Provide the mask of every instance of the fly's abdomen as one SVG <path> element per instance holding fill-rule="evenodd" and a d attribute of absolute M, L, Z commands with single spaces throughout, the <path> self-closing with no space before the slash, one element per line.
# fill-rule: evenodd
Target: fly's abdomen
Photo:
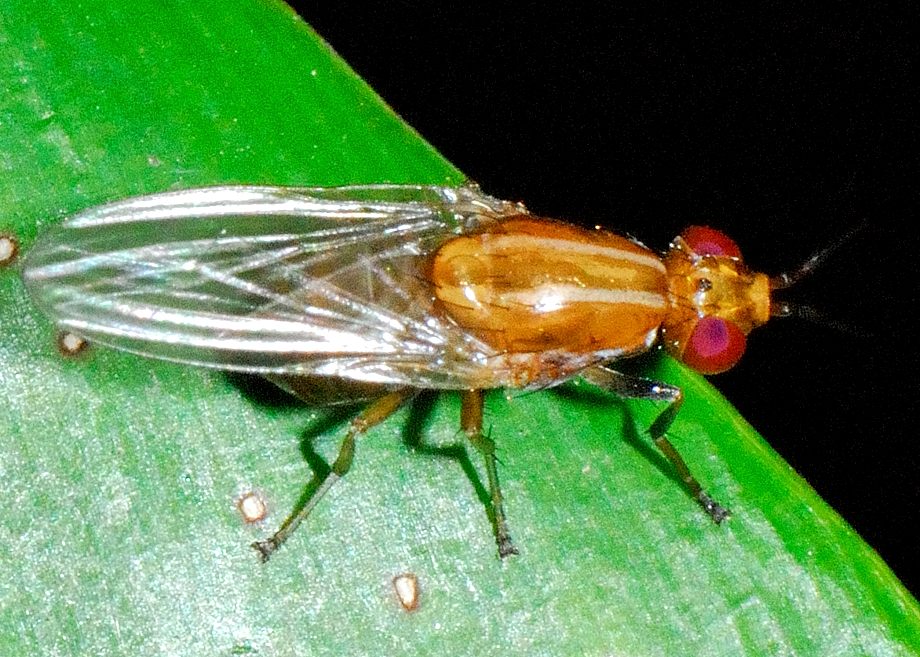
<path fill-rule="evenodd" d="M 450 239 L 434 253 L 429 274 L 440 311 L 493 347 L 508 354 L 558 350 L 580 354 L 596 352 L 632 353 L 648 348 L 668 308 L 666 274 L 660 258 L 646 248 L 626 238 L 605 232 L 588 230 L 524 214 L 493 225 L 483 231 Z"/>

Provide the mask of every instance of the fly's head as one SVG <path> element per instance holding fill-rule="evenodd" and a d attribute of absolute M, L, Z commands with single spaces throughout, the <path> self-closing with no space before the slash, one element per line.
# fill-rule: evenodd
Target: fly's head
<path fill-rule="evenodd" d="M 766 322 L 770 316 L 770 278 L 764 274 L 753 272 L 745 265 L 735 242 L 719 231 L 708 227 L 692 226 L 674 240 L 664 259 L 668 280 L 670 308 L 661 330 L 663 344 L 669 353 L 704 374 L 715 374 L 731 368 L 740 358 L 745 350 L 747 334 L 754 328 Z"/>

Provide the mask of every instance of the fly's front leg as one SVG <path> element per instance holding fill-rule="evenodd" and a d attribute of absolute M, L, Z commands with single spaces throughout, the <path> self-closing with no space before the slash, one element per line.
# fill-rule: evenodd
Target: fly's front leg
<path fill-rule="evenodd" d="M 303 505 L 284 521 L 278 530 L 270 538 L 252 543 L 252 547 L 259 552 L 263 561 L 267 561 L 270 557 L 287 539 L 310 513 L 322 497 L 326 494 L 333 484 L 346 474 L 352 465 L 357 437 L 389 417 L 417 392 L 412 389 L 402 389 L 387 394 L 375 401 L 351 421 L 348 431 L 339 448 L 338 455 L 321 482 L 315 489 Z"/>
<path fill-rule="evenodd" d="M 491 511 L 490 516 L 493 523 L 500 558 L 519 553 L 513 544 L 507 526 L 503 505 L 503 499 L 499 484 L 494 441 L 482 432 L 483 420 L 483 390 L 471 390 L 463 393 L 461 412 L 461 426 L 473 446 L 483 455 L 490 493 Z"/>
<path fill-rule="evenodd" d="M 582 377 L 604 389 L 626 398 L 667 402 L 668 406 L 657 417 L 649 428 L 649 432 L 656 445 L 672 464 L 688 490 L 717 525 L 731 513 L 706 493 L 692 473 L 684 460 L 665 435 L 678 413 L 683 400 L 682 391 L 677 387 L 637 377 L 626 375 L 604 366 L 598 366 L 585 371 Z"/>

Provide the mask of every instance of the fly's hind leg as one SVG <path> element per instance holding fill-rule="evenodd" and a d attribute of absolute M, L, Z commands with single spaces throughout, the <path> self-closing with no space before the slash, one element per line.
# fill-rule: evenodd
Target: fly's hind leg
<path fill-rule="evenodd" d="M 483 390 L 471 390 L 463 393 L 461 412 L 461 426 L 471 444 L 483 455 L 489 485 L 491 509 L 490 518 L 493 523 L 500 558 L 519 553 L 513 544 L 507 526 L 503 504 L 503 499 L 499 484 L 494 441 L 482 432 L 483 420 Z"/>
<path fill-rule="evenodd" d="M 656 418 L 649 429 L 649 433 L 657 446 L 674 467 L 687 489 L 716 524 L 730 516 L 730 511 L 712 498 L 700 485 L 677 450 L 667 438 L 665 434 L 677 416 L 683 401 L 681 390 L 674 386 L 624 374 L 603 366 L 598 366 L 583 372 L 583 377 L 598 386 L 625 398 L 650 400 L 669 403 L 667 407 Z"/>
<path fill-rule="evenodd" d="M 371 428 L 387 419 L 415 394 L 414 389 L 403 389 L 388 393 L 373 402 L 360 414 L 351 421 L 348 431 L 340 445 L 337 457 L 321 481 L 303 505 L 284 521 L 278 530 L 270 538 L 252 543 L 252 547 L 258 551 L 263 561 L 267 561 L 270 557 L 288 538 L 311 512 L 319 501 L 337 481 L 347 473 L 353 462 L 356 439 Z"/>

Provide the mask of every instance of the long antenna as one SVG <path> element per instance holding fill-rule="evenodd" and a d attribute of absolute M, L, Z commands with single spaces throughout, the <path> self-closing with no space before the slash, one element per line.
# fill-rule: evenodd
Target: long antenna
<path fill-rule="evenodd" d="M 770 290 L 786 289 L 794 285 L 811 274 L 815 270 L 832 254 L 839 248 L 854 237 L 858 233 L 867 227 L 867 222 L 863 221 L 828 245 L 820 249 L 816 252 L 797 268 L 793 270 L 781 273 L 770 278 Z M 785 316 L 780 314 L 774 314 L 774 316 Z"/>
<path fill-rule="evenodd" d="M 850 324 L 830 317 L 811 306 L 783 301 L 774 301 L 771 305 L 770 313 L 771 317 L 794 317 L 836 330 L 854 337 L 865 338 L 872 337 L 870 333 Z"/>
<path fill-rule="evenodd" d="M 868 226 L 865 220 L 860 223 L 826 246 L 817 251 L 796 269 L 771 277 L 769 282 L 772 291 L 789 288 L 808 276 L 820 266 L 839 248 Z M 851 324 L 834 319 L 811 306 L 771 298 L 771 304 L 770 313 L 771 317 L 795 317 L 845 333 L 855 337 L 871 337 L 869 333 Z"/>

